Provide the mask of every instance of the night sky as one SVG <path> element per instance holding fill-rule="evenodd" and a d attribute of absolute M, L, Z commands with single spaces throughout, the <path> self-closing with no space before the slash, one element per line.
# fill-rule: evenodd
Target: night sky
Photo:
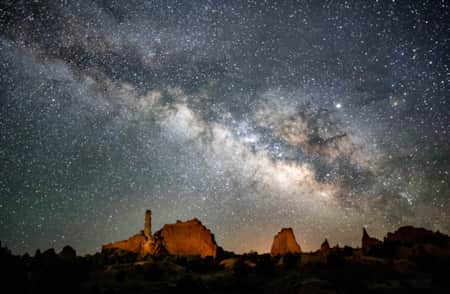
<path fill-rule="evenodd" d="M 102 244 L 127 238 L 143 228 L 145 208 L 153 209 L 153 231 L 165 224 L 197 217 L 215 234 L 217 242 L 227 250 L 268 252 L 275 234 L 283 227 L 292 227 L 303 250 L 315 250 L 326 237 L 332 244 L 359 246 L 364 226 L 371 235 L 382 238 L 387 232 L 408 224 L 450 234 L 450 1 L 122 1 L 2 1 L 0 9 L 0 240 L 17 254 L 52 247 L 58 250 L 69 243 L 81 254 L 98 252 Z"/>

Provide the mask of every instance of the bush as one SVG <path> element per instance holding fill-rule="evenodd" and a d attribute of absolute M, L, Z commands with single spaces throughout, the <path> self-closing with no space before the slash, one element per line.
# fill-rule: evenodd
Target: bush
<path fill-rule="evenodd" d="M 119 270 L 114 276 L 114 278 L 117 282 L 122 283 L 125 281 L 126 277 L 126 275 L 127 275 L 125 271 L 121 270 Z"/>
<path fill-rule="evenodd" d="M 300 262 L 300 256 L 301 255 L 297 254 L 288 253 L 282 257 L 283 261 L 283 265 L 284 269 L 290 270 L 296 268 Z"/>
<path fill-rule="evenodd" d="M 346 256 L 352 256 L 353 254 L 353 248 L 349 246 L 344 246 L 343 251 L 343 255 Z"/>
<path fill-rule="evenodd" d="M 272 257 L 268 254 L 265 254 L 260 256 L 258 260 L 256 261 L 256 265 L 255 270 L 257 274 L 268 275 L 272 275 L 275 271 L 275 263 Z"/>
<path fill-rule="evenodd" d="M 240 257 L 235 263 L 233 267 L 233 272 L 235 276 L 235 277 L 240 278 L 247 277 L 250 271 L 250 270 L 243 260 Z"/>
<path fill-rule="evenodd" d="M 155 262 L 155 263 L 142 266 L 141 269 L 136 269 L 136 273 L 143 275 L 143 276 L 145 280 L 154 281 L 162 279 L 164 277 L 165 273 L 163 266 L 158 262 Z"/>
<path fill-rule="evenodd" d="M 184 262 L 187 269 L 188 270 L 193 272 L 197 272 L 202 273 L 214 271 L 218 269 L 218 265 L 216 261 L 213 257 L 207 256 L 209 257 L 202 258 L 199 256 L 190 256 L 185 259 L 186 260 L 180 259 L 177 261 L 181 262 L 177 264 L 182 265 L 183 265 Z"/>
<path fill-rule="evenodd" d="M 340 267 L 344 265 L 345 261 L 344 256 L 339 252 L 332 252 L 328 255 L 327 262 L 330 267 Z"/>
<path fill-rule="evenodd" d="M 207 293 L 207 289 L 203 283 L 200 279 L 195 279 L 191 276 L 193 275 L 186 274 L 188 275 L 184 275 L 181 279 L 179 279 L 176 285 L 176 293 L 182 293 L 180 292 L 187 293 Z"/>

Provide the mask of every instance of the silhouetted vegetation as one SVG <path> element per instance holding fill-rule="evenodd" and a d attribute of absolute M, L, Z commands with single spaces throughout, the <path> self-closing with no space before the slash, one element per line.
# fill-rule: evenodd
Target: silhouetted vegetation
<path fill-rule="evenodd" d="M 362 255 L 360 251 L 347 246 L 343 248 L 332 248 L 326 253 L 287 254 L 282 256 L 260 255 L 254 252 L 239 255 L 229 252 L 217 258 L 202 258 L 198 256 L 139 256 L 120 251 L 99 253 L 82 257 L 77 256 L 74 248 L 66 247 L 58 254 L 52 249 L 36 252 L 34 256 L 27 255 L 15 256 L 5 247 L 0 246 L 0 264 L 3 289 L 13 289 L 13 293 L 206 293 L 371 293 L 418 293 L 426 290 L 432 293 L 448 293 L 447 276 L 450 271 L 450 257 L 430 256 L 425 249 L 417 249 L 418 254 L 407 258 L 399 258 L 395 256 L 400 247 L 393 243 L 379 249 L 377 256 Z M 232 266 L 227 268 L 220 265 L 222 260 L 229 260 Z"/>
<path fill-rule="evenodd" d="M 290 253 L 288 254 L 287 254 L 282 257 L 283 267 L 288 270 L 296 269 L 298 266 L 300 262 L 301 255 L 299 254 L 294 254 Z"/>

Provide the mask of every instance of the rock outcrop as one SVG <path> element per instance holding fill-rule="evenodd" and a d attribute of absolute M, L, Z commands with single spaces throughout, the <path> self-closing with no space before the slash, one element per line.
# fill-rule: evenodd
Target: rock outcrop
<path fill-rule="evenodd" d="M 405 226 L 400 228 L 393 233 L 388 233 L 386 239 L 385 237 L 385 242 L 398 242 L 402 244 L 408 245 L 415 244 L 434 244 L 437 246 L 448 246 L 450 239 L 448 236 L 443 234 L 439 232 L 435 232 L 421 228 L 416 228 L 412 226 Z"/>
<path fill-rule="evenodd" d="M 370 252 L 372 250 L 379 248 L 382 244 L 382 242 L 376 238 L 370 237 L 365 228 L 363 228 L 362 245 L 362 251 L 366 254 Z"/>
<path fill-rule="evenodd" d="M 145 222 L 143 231 L 125 240 L 112 243 L 102 246 L 102 252 L 108 251 L 121 250 L 135 253 L 141 255 L 154 255 L 163 254 L 187 256 L 188 255 L 199 255 L 202 257 L 210 256 L 215 257 L 219 248 L 214 240 L 214 236 L 198 219 L 194 219 L 184 222 L 178 221 L 174 224 L 165 224 L 162 229 L 153 235 L 151 233 L 151 211 L 147 210 L 145 214 Z"/>
<path fill-rule="evenodd" d="M 320 248 L 319 252 L 324 253 L 329 253 L 330 249 L 330 247 L 327 239 L 325 239 L 325 241 L 321 244 L 321 248 Z"/>
<path fill-rule="evenodd" d="M 151 234 L 151 211 L 147 209 L 145 213 L 144 226 L 144 230 L 126 240 L 119 241 L 107 244 L 102 246 L 102 252 L 108 251 L 121 250 L 134 253 L 141 255 L 152 255 L 157 253 L 158 247 L 154 239 Z"/>
<path fill-rule="evenodd" d="M 420 256 L 450 256 L 450 237 L 439 232 L 435 232 L 421 228 L 417 228 L 410 226 L 405 226 L 392 233 L 388 233 L 382 242 L 369 236 L 365 230 L 363 232 L 362 246 L 363 252 L 366 255 L 385 258 L 398 258 L 402 259 Z"/>
<path fill-rule="evenodd" d="M 146 237 L 143 233 L 140 233 L 133 236 L 126 240 L 119 241 L 108 244 L 102 246 L 102 251 L 113 250 L 119 249 L 120 250 L 131 252 L 142 255 L 151 254 L 152 254 L 151 250 L 146 249 L 150 246 L 145 246 L 148 241 Z"/>
<path fill-rule="evenodd" d="M 202 257 L 210 256 L 215 257 L 218 249 L 214 237 L 211 233 L 198 219 L 195 218 L 186 222 L 178 221 L 174 224 L 165 224 L 162 229 L 155 234 L 158 240 L 161 240 L 162 246 L 166 252 L 171 255 L 199 255 Z"/>
<path fill-rule="evenodd" d="M 301 249 L 295 238 L 292 228 L 282 228 L 282 230 L 276 235 L 275 235 L 271 249 L 271 255 L 275 256 L 278 255 L 284 255 L 290 253 L 301 253 Z"/>
<path fill-rule="evenodd" d="M 439 232 L 435 232 L 421 228 L 417 228 L 410 226 L 400 227 L 395 233 L 388 233 L 384 240 L 384 245 L 387 249 L 386 251 L 394 252 L 398 257 L 403 258 L 420 255 L 446 256 L 450 256 L 450 237 Z"/>

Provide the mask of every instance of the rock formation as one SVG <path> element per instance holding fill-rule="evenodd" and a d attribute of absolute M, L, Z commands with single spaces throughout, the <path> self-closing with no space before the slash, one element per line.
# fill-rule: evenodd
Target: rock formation
<path fill-rule="evenodd" d="M 394 251 L 397 256 L 401 258 L 408 258 L 406 257 L 421 255 L 450 256 L 450 237 L 439 232 L 435 232 L 421 228 L 417 228 L 410 226 L 400 227 L 395 233 L 388 233 L 384 240 L 384 247 L 388 248 L 391 252 Z"/>
<path fill-rule="evenodd" d="M 321 245 L 321 247 L 319 251 L 322 253 L 328 253 L 330 251 L 330 247 L 327 239 L 325 239 L 325 240 Z"/>
<path fill-rule="evenodd" d="M 381 246 L 382 242 L 376 238 L 370 237 L 365 228 L 363 228 L 362 247 L 362 251 L 366 254 L 370 252 L 372 250 L 377 248 Z"/>
<path fill-rule="evenodd" d="M 295 238 L 292 228 L 282 228 L 282 229 L 274 238 L 273 243 L 271 249 L 271 255 L 275 256 L 278 255 L 284 255 L 290 253 L 301 253 L 301 249 Z"/>
<path fill-rule="evenodd" d="M 143 233 L 140 233 L 133 236 L 126 240 L 119 241 L 108 244 L 102 246 L 102 251 L 113 250 L 118 249 L 135 253 L 143 255 L 150 254 L 154 253 L 147 250 L 144 250 L 145 244 L 147 243 L 147 239 Z"/>
<path fill-rule="evenodd" d="M 202 257 L 211 256 L 215 257 L 219 248 L 216 243 L 213 235 L 198 219 L 194 219 L 184 222 L 178 221 L 174 224 L 165 224 L 162 229 L 153 235 L 151 233 L 151 210 L 146 210 L 145 217 L 144 230 L 126 240 L 116 242 L 104 245 L 101 251 L 108 251 L 121 250 L 131 252 L 142 255 L 155 255 L 159 254 L 182 255 L 199 255 Z"/>
<path fill-rule="evenodd" d="M 435 232 L 421 228 L 416 228 L 412 226 L 405 226 L 400 228 L 393 233 L 388 233 L 386 239 L 385 237 L 385 242 L 398 242 L 402 244 L 408 245 L 415 244 L 422 244 L 431 243 L 437 246 L 441 245 L 445 246 L 449 245 L 450 238 L 446 235 L 442 234 L 439 232 Z"/>
<path fill-rule="evenodd" d="M 174 224 L 165 224 L 162 229 L 155 234 L 156 237 L 162 241 L 162 244 L 166 252 L 171 255 L 199 255 L 203 257 L 210 256 L 216 257 L 217 247 L 214 237 L 211 233 L 198 219 L 195 218 L 185 222 L 178 221 Z"/>
<path fill-rule="evenodd" d="M 144 226 L 144 230 L 126 240 L 110 243 L 102 246 L 102 251 L 121 250 L 131 252 L 142 255 L 155 254 L 157 249 L 155 241 L 151 235 L 151 211 L 146 209 L 145 215 Z"/>
<path fill-rule="evenodd" d="M 145 213 L 144 231 L 144 234 L 147 239 L 151 239 L 152 238 L 151 229 L 151 210 L 147 209 Z"/>
<path fill-rule="evenodd" d="M 417 256 L 431 255 L 432 256 L 450 256 L 450 237 L 439 232 L 434 232 L 421 228 L 417 228 L 410 226 L 400 227 L 395 233 L 388 233 L 382 242 L 369 236 L 365 230 L 363 231 L 362 248 L 364 254 L 379 257 L 399 258 L 402 259 Z"/>

